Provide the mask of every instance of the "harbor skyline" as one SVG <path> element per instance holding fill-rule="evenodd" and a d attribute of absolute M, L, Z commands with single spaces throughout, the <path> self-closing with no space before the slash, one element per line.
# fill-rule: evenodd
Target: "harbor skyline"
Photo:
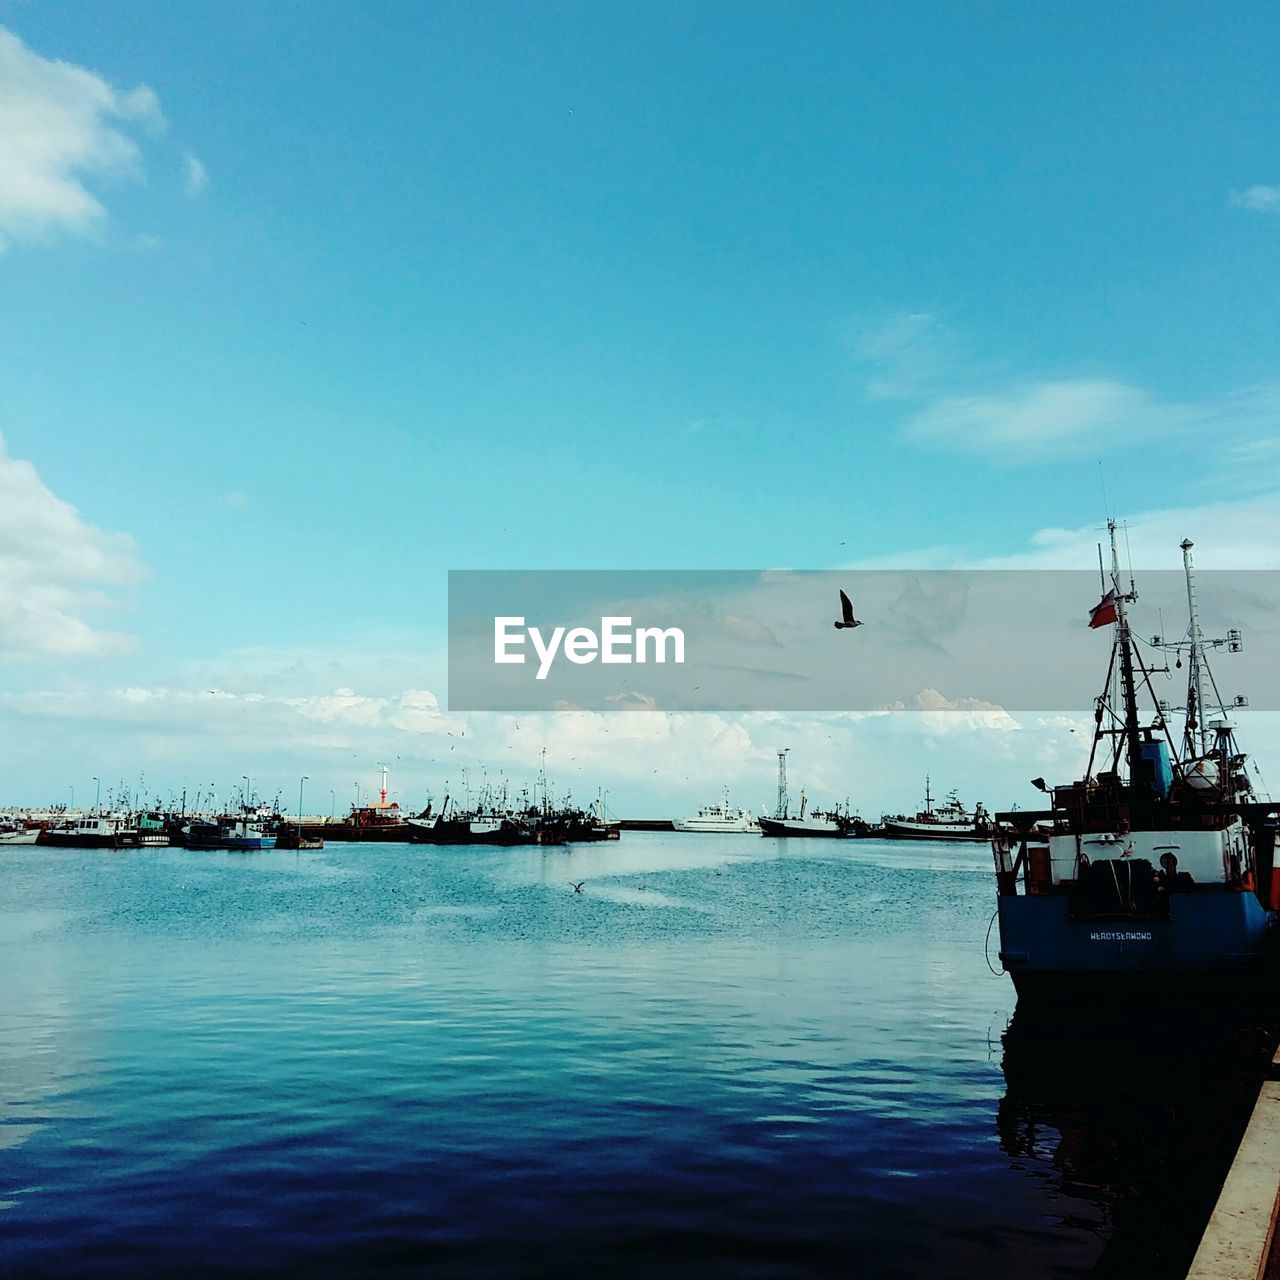
<path fill-rule="evenodd" d="M 750 0 L 309 3 L 0 0 L 0 1264 L 3 1275 L 256 1275 L 846 1280 L 1279 1274 L 1280 986 L 1280 669 L 1280 21 L 1262 1 L 1071 6 Z"/>
<path fill-rule="evenodd" d="M 1024 798 L 1027 775 L 1071 772 L 1088 706 L 1030 717 L 994 706 L 943 715 L 971 690 L 922 686 L 921 713 L 877 720 L 763 715 L 493 718 L 445 710 L 445 578 L 448 568 L 1001 567 L 1089 569 L 1106 515 L 1122 515 L 1139 568 L 1172 568 L 1181 538 L 1194 538 L 1201 568 L 1276 568 L 1280 538 L 1273 272 L 1280 247 L 1280 185 L 1271 138 L 1275 34 L 1246 7 L 1227 15 L 1137 6 L 1102 31 L 1083 14 L 1040 25 L 924 9 L 887 14 L 821 9 L 797 28 L 767 5 L 730 24 L 727 9 L 543 13 L 506 44 L 463 7 L 322 19 L 306 34 L 289 14 L 244 6 L 155 17 L 146 30 L 62 3 L 0 11 L 0 113 L 49 125 L 1 171 L 1 450 L 0 799 L 35 804 L 123 759 L 169 793 L 193 779 L 308 775 L 337 792 L 391 757 L 405 791 L 441 784 L 458 760 L 529 777 L 544 745 L 566 782 L 589 777 L 642 813 L 701 805 L 727 782 L 748 803 L 768 796 L 774 750 L 791 745 L 817 793 L 900 809 L 917 801 L 924 771 L 994 805 Z M 1274 717 L 1251 710 L 1250 735 L 1264 759 L 1280 744 Z"/>

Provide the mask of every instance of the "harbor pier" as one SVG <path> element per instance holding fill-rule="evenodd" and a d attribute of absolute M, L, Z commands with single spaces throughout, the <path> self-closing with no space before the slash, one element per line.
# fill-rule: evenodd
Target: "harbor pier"
<path fill-rule="evenodd" d="M 1187 1280 L 1280 1280 L 1280 1249 L 1275 1238 L 1277 1213 L 1280 1208 L 1280 1050 L 1277 1050 L 1220 1194 L 1190 1268 Z"/>

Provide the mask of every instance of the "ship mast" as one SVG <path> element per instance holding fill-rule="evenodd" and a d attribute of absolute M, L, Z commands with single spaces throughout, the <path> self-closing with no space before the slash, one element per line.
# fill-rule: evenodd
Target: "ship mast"
<path fill-rule="evenodd" d="M 1205 755 L 1210 751 L 1203 687 L 1203 666 L 1202 649 L 1203 639 L 1198 618 L 1198 610 L 1191 550 L 1194 544 L 1187 538 L 1180 544 L 1183 556 L 1189 614 L 1190 669 L 1189 684 L 1194 696 L 1194 709 L 1188 716 L 1186 731 L 1187 748 L 1194 753 L 1198 739 L 1199 753 Z"/>
<path fill-rule="evenodd" d="M 1133 666 L 1132 642 L 1125 606 L 1137 598 L 1131 581 L 1128 593 L 1122 592 L 1119 585 L 1120 575 L 1116 536 L 1116 521 L 1108 519 L 1108 527 L 1111 548 L 1112 578 L 1117 614 L 1117 642 L 1120 647 L 1122 691 L 1125 711 L 1124 728 L 1130 784 L 1135 786 L 1140 774 L 1141 747 Z"/>

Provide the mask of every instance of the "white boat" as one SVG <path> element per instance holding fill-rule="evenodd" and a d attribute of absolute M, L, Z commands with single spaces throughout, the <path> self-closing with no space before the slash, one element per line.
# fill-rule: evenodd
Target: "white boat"
<path fill-rule="evenodd" d="M 19 822 L 12 822 L 0 820 L 0 845 L 31 845 L 37 843 L 41 828 L 35 827 L 28 828 Z"/>
<path fill-rule="evenodd" d="M 138 847 L 141 843 L 138 829 L 127 814 L 94 813 L 67 817 L 62 822 L 43 831 L 38 841 L 42 845 L 73 848 L 113 848 Z"/>
<path fill-rule="evenodd" d="M 726 789 L 723 802 L 702 807 L 694 816 L 673 820 L 673 830 L 680 832 L 753 832 L 759 830 L 757 821 L 747 810 L 730 806 Z"/>

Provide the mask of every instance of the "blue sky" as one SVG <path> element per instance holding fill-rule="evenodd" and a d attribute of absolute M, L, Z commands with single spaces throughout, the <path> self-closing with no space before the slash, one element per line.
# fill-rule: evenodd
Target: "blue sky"
<path fill-rule="evenodd" d="M 946 5 L 346 5 L 0 3 L 0 387 L 0 426 L 9 466 L 29 462 L 43 492 L 79 513 L 67 539 L 109 538 L 113 563 L 75 570 L 53 613 L 128 642 L 54 646 L 24 630 L 0 646 L 0 738 L 0 766 L 16 799 L 122 754 L 236 776 L 248 747 L 189 703 L 173 716 L 191 735 L 161 738 L 110 710 L 122 689 L 314 699 L 440 690 L 446 570 L 461 567 L 747 567 L 1051 557 L 1079 569 L 1103 516 L 1102 485 L 1162 567 L 1176 567 L 1176 527 L 1235 564 L 1274 564 L 1280 395 L 1279 23 L 1268 5 Z M 338 722 L 323 747 L 289 731 L 285 712 L 263 743 L 263 769 L 336 771 L 345 723 L 356 763 L 415 752 L 417 790 L 440 761 L 385 725 Z M 13 544 L 7 590 L 41 579 L 40 550 Z M 88 705 L 70 717 L 47 701 L 74 693 Z M 767 760 L 766 727 L 750 749 Z"/>

